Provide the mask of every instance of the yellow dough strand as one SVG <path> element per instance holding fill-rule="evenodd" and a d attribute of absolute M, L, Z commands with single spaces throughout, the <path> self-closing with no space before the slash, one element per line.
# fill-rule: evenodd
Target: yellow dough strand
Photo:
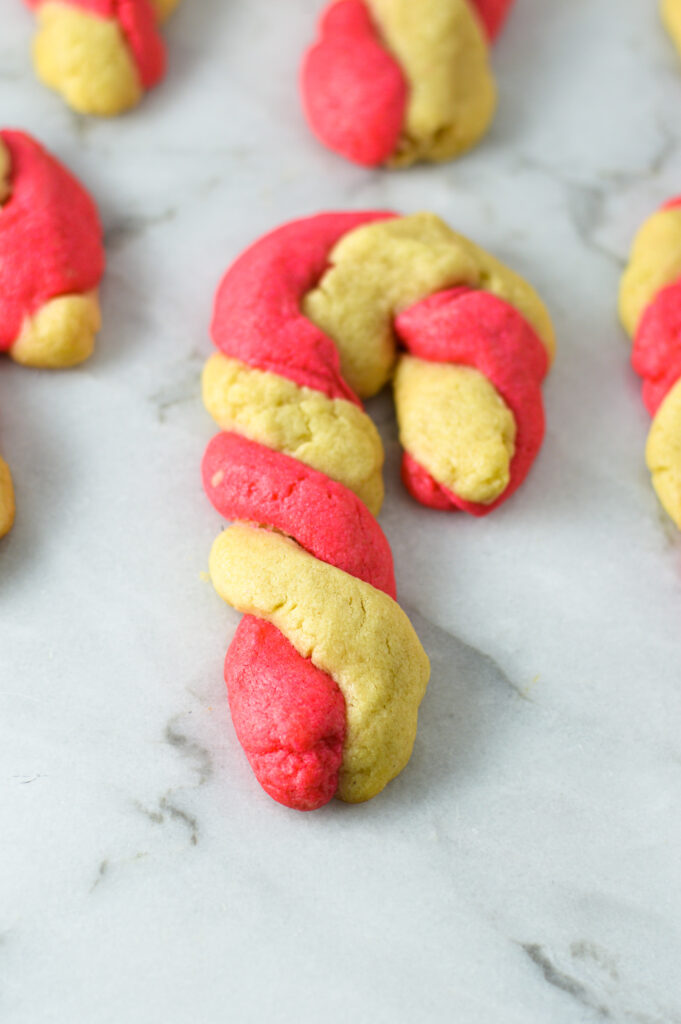
<path fill-rule="evenodd" d="M 30 367 L 53 369 L 67 368 L 81 363 L 93 353 L 95 337 L 101 326 L 101 316 L 96 292 L 82 295 L 67 295 L 50 300 L 33 316 L 25 320 L 21 332 L 9 351 L 10 356 L 17 362 Z"/>
<path fill-rule="evenodd" d="M 136 65 L 118 21 L 105 19 L 56 0 L 42 5 L 37 12 L 39 30 L 34 43 L 34 62 L 38 76 L 45 84 L 59 92 L 72 108 L 81 113 L 105 116 L 113 116 L 136 106 L 142 97 L 143 91 Z"/>
<path fill-rule="evenodd" d="M 434 478 L 465 500 L 485 504 L 493 503 L 506 489 L 510 480 L 510 466 L 515 450 L 516 422 L 511 411 L 489 381 L 479 371 L 467 367 L 433 363 L 405 355 L 400 361 L 393 381 L 401 444 Z"/>
<path fill-rule="evenodd" d="M 232 431 L 275 450 L 294 457 L 347 486 L 377 515 L 383 500 L 382 468 L 384 456 L 380 437 L 370 418 L 357 405 L 342 399 L 329 399 L 319 391 L 300 387 L 293 382 L 276 374 L 251 368 L 239 361 L 216 353 L 207 361 L 203 375 L 203 398 L 206 408 L 223 430 Z"/>
<path fill-rule="evenodd" d="M 628 334 L 634 339 L 645 311 L 661 291 L 681 279 L 681 206 L 671 206 L 657 211 L 644 222 L 634 239 L 628 264 L 622 277 L 619 295 L 619 312 L 621 321 Z M 653 485 L 661 503 L 676 525 L 681 529 L 681 381 L 677 381 L 657 409 L 649 434 L 646 449 L 646 461 L 652 476 Z M 665 5 L 671 12 L 672 6 L 681 12 L 681 5 Z"/>
<path fill-rule="evenodd" d="M 275 625 L 302 656 L 333 677 L 345 697 L 348 727 L 338 794 L 346 802 L 364 802 L 379 793 L 408 763 L 416 735 L 418 707 L 425 693 L 429 675 L 429 662 L 409 621 L 397 602 L 368 584 L 313 557 L 288 538 L 264 529 L 238 524 L 221 533 L 211 551 L 210 574 L 219 596 L 242 612 L 259 616 Z"/>
<path fill-rule="evenodd" d="M 681 380 L 679 380 L 666 396 L 655 415 L 648 439 L 646 450 L 646 461 L 652 476 L 653 485 L 661 503 L 676 525 L 681 529 Z"/>
<path fill-rule="evenodd" d="M 468 0 L 367 0 L 367 4 L 386 45 L 401 66 L 409 85 L 409 97 L 404 128 L 398 151 L 389 162 L 391 166 L 406 166 L 418 160 L 444 161 L 472 147 L 486 131 L 493 117 L 496 105 L 496 91 L 489 65 L 487 44 L 482 26 Z"/>
<path fill-rule="evenodd" d="M 12 527 L 15 516 L 15 503 L 13 485 L 9 468 L 6 462 L 0 457 L 0 538 L 6 535 Z"/>
<path fill-rule="evenodd" d="M 681 207 L 659 210 L 646 220 L 638 232 L 633 242 L 628 265 L 622 277 L 619 298 L 619 312 L 621 321 L 628 334 L 633 338 L 643 312 L 661 289 L 681 277 Z"/>

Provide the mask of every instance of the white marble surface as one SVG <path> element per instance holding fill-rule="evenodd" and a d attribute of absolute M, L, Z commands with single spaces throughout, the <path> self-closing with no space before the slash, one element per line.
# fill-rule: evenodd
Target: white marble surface
<path fill-rule="evenodd" d="M 658 24 L 652 0 L 521 0 L 494 57 L 501 90 L 500 114 L 486 143 L 459 164 L 386 176 L 347 166 L 311 141 L 299 114 L 295 83 L 298 55 L 311 33 L 318 0 L 187 0 L 168 31 L 172 73 L 139 112 L 111 124 L 78 119 L 33 80 L 27 59 L 31 20 L 16 0 L 5 0 L 0 41 L 0 123 L 32 130 L 80 174 L 102 205 L 110 264 L 103 295 L 106 325 L 94 360 L 61 377 L 0 366 L 0 438 L 14 470 L 20 508 L 16 528 L 0 549 L 0 1015 L 3 1024 L 193 1024 L 330 1021 L 565 1024 L 603 1020 L 635 1024 L 678 1024 L 681 1020 L 681 541 L 657 506 L 642 459 L 647 420 L 613 309 L 617 280 L 630 237 L 644 214 L 681 187 L 681 66 Z M 394 548 L 400 594 L 433 660 L 433 675 L 412 764 L 384 795 L 370 804 L 297 816 L 262 795 L 232 734 L 220 666 L 237 618 L 199 577 L 220 522 L 199 489 L 199 461 L 213 427 L 200 405 L 198 384 L 214 287 L 227 264 L 251 239 L 288 218 L 321 209 L 377 206 L 414 211 L 428 206 L 522 271 L 539 287 L 555 316 L 561 350 L 546 390 L 548 438 L 530 480 L 511 502 L 486 521 L 428 513 L 410 502 L 399 487 L 394 423 L 388 401 L 374 404 L 388 448 L 388 495 L 382 522 Z"/>

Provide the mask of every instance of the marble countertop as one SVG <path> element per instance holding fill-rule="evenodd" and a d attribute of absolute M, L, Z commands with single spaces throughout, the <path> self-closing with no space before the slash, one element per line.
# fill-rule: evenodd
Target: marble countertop
<path fill-rule="evenodd" d="M 681 190 L 681 67 L 649 0 L 521 0 L 494 55 L 502 105 L 486 143 L 459 163 L 395 174 L 364 172 L 323 151 L 307 134 L 296 99 L 296 66 L 320 4 L 317 0 L 187 0 L 168 28 L 171 75 L 136 113 L 111 124 L 80 119 L 34 81 L 28 62 L 31 15 L 7 0 L 0 43 L 0 123 L 33 131 L 81 176 L 101 204 L 110 264 L 103 292 L 105 325 L 95 358 L 76 372 L 56 376 L 0 365 L 0 436 L 18 491 L 19 521 L 0 551 L 0 1018 L 4 1024 L 216 1024 L 220 1022 L 450 1022 L 474 1024 L 680 1023 L 681 1015 L 681 539 L 657 505 L 642 457 L 648 422 L 614 310 L 618 279 L 633 231 L 658 202 Z M 522 272 L 539 288 L 554 316 L 561 348 L 546 389 L 548 438 L 526 486 L 486 521 L 427 512 L 409 501 L 399 482 L 395 423 L 387 399 L 372 404 L 387 447 L 387 500 L 381 520 L 394 550 L 400 596 L 433 661 L 413 762 L 379 799 L 302 816 L 273 804 L 258 788 L 232 732 L 222 677 L 222 658 L 238 619 L 200 577 L 220 521 L 201 492 L 198 464 L 213 428 L 199 401 L 199 371 L 207 354 L 211 297 L 223 270 L 250 240 L 287 219 L 319 210 L 376 206 L 411 212 L 429 207 Z"/>

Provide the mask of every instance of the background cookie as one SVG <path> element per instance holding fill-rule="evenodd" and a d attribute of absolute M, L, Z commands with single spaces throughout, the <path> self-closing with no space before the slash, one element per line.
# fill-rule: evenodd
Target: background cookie
<path fill-rule="evenodd" d="M 620 290 L 620 315 L 625 328 L 634 340 L 632 363 L 636 371 L 643 379 L 643 399 L 653 419 L 646 449 L 646 459 L 658 497 L 666 511 L 681 530 L 681 197 L 669 201 L 643 224 L 634 241 L 628 266 L 622 278 Z"/>
<path fill-rule="evenodd" d="M 166 60 L 165 48 L 157 26 L 178 4 L 180 0 L 24 0 L 37 14 L 38 31 L 32 48 L 36 73 L 44 83 L 59 92 L 70 106 L 80 113 L 109 116 L 119 114 L 137 105 L 145 92 L 154 87 L 164 77 Z"/>
<path fill-rule="evenodd" d="M 100 325 L 100 313 L 96 290 L 104 269 L 102 233 L 97 210 L 90 196 L 70 172 L 26 133 L 0 130 L 0 350 L 24 365 L 45 369 L 71 367 L 87 359 L 93 350 L 95 337 Z M 14 509 L 9 472 L 4 463 L 0 467 L 0 535 L 11 527 Z"/>
<path fill-rule="evenodd" d="M 311 129 L 327 146 L 358 164 L 404 166 L 419 160 L 448 160 L 475 145 L 486 131 L 494 113 L 497 94 L 488 64 L 488 43 L 496 37 L 513 0 L 423 0 L 417 5 L 405 0 L 336 0 L 325 9 L 319 24 L 319 39 L 304 56 L 301 79 L 304 107 Z"/>

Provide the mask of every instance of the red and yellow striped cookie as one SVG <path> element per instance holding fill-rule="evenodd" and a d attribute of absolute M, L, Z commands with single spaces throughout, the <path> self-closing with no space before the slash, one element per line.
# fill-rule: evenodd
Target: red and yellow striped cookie
<path fill-rule="evenodd" d="M 87 359 L 93 350 L 95 336 L 100 326 L 100 313 L 96 290 L 104 270 L 102 233 L 97 210 L 90 196 L 70 172 L 28 135 L 14 131 L 0 131 L 0 350 L 24 365 L 42 368 L 71 367 Z M 10 474 L 6 464 L 0 462 L 0 536 L 13 525 L 14 503 Z"/>
<path fill-rule="evenodd" d="M 653 419 L 646 449 L 646 458 L 656 492 L 663 506 L 679 528 L 681 528 L 681 196 L 668 202 L 644 223 L 634 241 L 629 262 L 621 281 L 619 306 L 622 323 L 634 342 L 632 365 L 643 380 L 643 399 Z"/>
<path fill-rule="evenodd" d="M 476 144 L 489 127 L 496 105 L 496 91 L 488 60 L 489 45 L 498 33 L 514 0 L 405 0 L 335 0 L 325 9 L 320 22 L 318 40 L 305 55 L 300 79 L 305 113 L 313 131 L 328 147 L 355 162 L 367 166 L 405 166 L 419 160 L 438 161 L 451 159 Z"/>
<path fill-rule="evenodd" d="M 353 803 L 376 795 L 407 763 L 414 742 L 418 707 L 428 681 L 428 661 L 408 620 L 396 602 L 391 555 L 376 520 L 383 497 L 381 440 L 361 404 L 393 378 L 407 486 L 423 504 L 484 515 L 506 499 L 522 482 L 541 444 L 544 426 L 540 386 L 555 345 L 550 319 L 538 296 L 523 280 L 429 213 L 408 217 L 375 212 L 321 215 L 289 224 L 258 241 L 228 270 L 216 297 L 212 331 L 218 351 L 206 364 L 203 381 L 204 403 L 224 432 L 210 443 L 202 471 L 209 499 L 225 518 L 241 521 L 218 537 L 211 558 L 211 576 L 220 596 L 246 614 L 227 655 L 226 676 L 237 733 L 264 788 L 279 801 L 302 810 L 320 806 L 335 794 Z"/>
<path fill-rule="evenodd" d="M 137 105 L 145 92 L 154 87 L 165 74 L 166 53 L 157 25 L 178 5 L 179 0 L 24 0 L 37 14 L 39 27 L 33 49 L 35 67 L 40 80 L 61 94 L 72 108 L 81 113 L 108 116 L 119 114 Z"/>

